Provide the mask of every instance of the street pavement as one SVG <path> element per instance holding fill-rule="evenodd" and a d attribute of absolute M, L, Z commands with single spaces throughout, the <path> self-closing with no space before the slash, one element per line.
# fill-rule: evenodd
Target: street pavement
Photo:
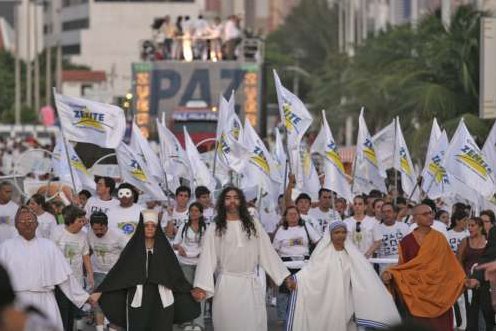
<path fill-rule="evenodd" d="M 284 330 L 282 325 L 278 325 L 276 319 L 276 308 L 272 306 L 268 305 L 267 307 L 268 329 L 270 331 L 280 331 Z M 212 331 L 214 330 L 211 319 L 206 319 L 205 322 L 205 331 Z M 95 327 L 91 325 L 86 325 L 84 331 L 95 331 Z M 174 326 L 174 331 L 181 331 L 184 330 L 178 327 L 179 326 Z"/>

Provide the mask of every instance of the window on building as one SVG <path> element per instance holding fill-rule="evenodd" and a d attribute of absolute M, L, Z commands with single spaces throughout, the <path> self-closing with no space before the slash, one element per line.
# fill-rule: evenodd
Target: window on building
<path fill-rule="evenodd" d="M 70 21 L 63 22 L 62 25 L 62 29 L 63 31 L 67 31 L 76 30 L 85 29 L 89 28 L 89 19 L 87 18 L 83 19 L 79 19 Z"/>
<path fill-rule="evenodd" d="M 81 49 L 80 44 L 76 44 L 74 45 L 70 45 L 62 46 L 62 51 L 63 55 L 78 55 L 81 53 Z"/>

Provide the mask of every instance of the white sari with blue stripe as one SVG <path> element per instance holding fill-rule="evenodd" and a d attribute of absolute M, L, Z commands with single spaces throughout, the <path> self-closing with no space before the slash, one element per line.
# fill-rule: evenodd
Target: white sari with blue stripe
<path fill-rule="evenodd" d="M 322 330 L 345 331 L 353 329 L 355 325 L 381 329 L 402 322 L 392 297 L 383 284 L 371 265 L 357 248 L 351 242 L 345 241 L 345 251 L 336 251 L 330 240 L 330 235 L 326 235 L 321 241 L 313 253 L 309 263 L 299 272 L 293 276 L 297 283 L 297 289 L 292 293 L 286 326 L 287 331 L 318 331 Z"/>

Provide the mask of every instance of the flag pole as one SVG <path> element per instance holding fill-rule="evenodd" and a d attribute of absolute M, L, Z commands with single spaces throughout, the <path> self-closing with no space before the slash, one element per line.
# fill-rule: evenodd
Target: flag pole
<path fill-rule="evenodd" d="M 67 146 L 67 142 L 65 137 L 64 130 L 62 123 L 61 122 L 60 129 L 62 138 L 66 156 L 67 162 L 69 166 L 70 173 L 71 179 L 72 184 L 75 195 L 77 195 L 78 194 L 75 182 L 72 166 L 70 160 Z M 57 103 L 55 102 L 54 101 L 55 108 L 60 119 L 60 115 L 58 111 Z M 53 89 L 53 97 L 56 98 L 56 90 L 54 86 Z"/>
<path fill-rule="evenodd" d="M 394 174 L 394 186 L 395 188 L 393 196 L 393 202 L 394 206 L 396 206 L 396 202 L 399 194 L 398 189 L 398 173 L 397 169 L 394 168 L 394 164 L 393 166 Z M 397 152 L 396 150 L 397 146 L 396 142 L 397 138 L 397 126 L 398 128 L 397 122 L 397 118 L 394 119 L 395 125 L 394 138 L 395 144 L 394 142 L 393 158 L 393 162 Z"/>

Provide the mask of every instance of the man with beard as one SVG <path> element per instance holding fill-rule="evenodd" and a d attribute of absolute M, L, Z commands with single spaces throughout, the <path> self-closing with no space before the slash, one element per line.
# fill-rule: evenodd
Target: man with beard
<path fill-rule="evenodd" d="M 91 230 L 88 234 L 88 239 L 89 245 L 92 251 L 91 259 L 93 268 L 95 288 L 99 286 L 107 274 L 119 258 L 121 252 L 125 247 L 127 240 L 124 235 L 114 229 L 108 229 L 108 219 L 106 214 L 102 212 L 96 212 L 91 215 L 90 220 Z M 103 331 L 104 327 L 104 315 L 99 307 L 95 307 L 96 327 L 96 331 Z M 110 331 L 117 329 L 114 327 L 109 327 Z"/>
<path fill-rule="evenodd" d="M 233 330 L 241 331 L 262 330 L 267 330 L 267 317 L 265 303 L 265 293 L 257 277 L 256 271 L 258 264 L 271 278 L 278 287 L 290 274 L 275 251 L 271 244 L 268 236 L 259 222 L 250 216 L 244 194 L 239 188 L 229 187 L 223 190 L 217 202 L 217 209 L 218 213 L 215 219 L 215 225 L 210 226 L 206 231 L 202 246 L 202 251 L 196 272 L 193 292 L 193 296 L 198 300 L 213 297 L 213 321 L 214 329 L 218 331 Z M 217 278 L 214 286 L 214 273 L 217 273 Z"/>

